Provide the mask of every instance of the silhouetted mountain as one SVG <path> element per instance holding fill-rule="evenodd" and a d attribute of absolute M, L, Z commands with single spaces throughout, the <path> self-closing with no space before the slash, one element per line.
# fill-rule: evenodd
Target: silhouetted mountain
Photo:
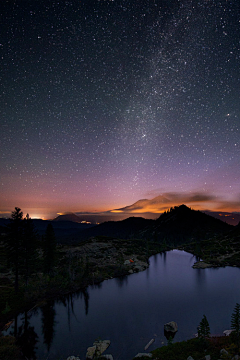
<path fill-rule="evenodd" d="M 164 241 L 174 244 L 180 244 L 188 241 L 205 239 L 213 236 L 216 234 L 221 234 L 226 233 L 234 227 L 211 216 L 199 211 L 193 210 L 184 205 L 180 205 L 173 208 L 164 213 L 156 220 L 152 226 L 141 232 L 140 236 L 156 240 L 161 242 Z"/>
<path fill-rule="evenodd" d="M 68 214 L 60 215 L 54 219 L 52 220 L 55 221 L 70 221 L 74 222 L 81 223 L 81 220 L 76 214 L 72 213 L 66 213 Z"/>
<path fill-rule="evenodd" d="M 131 217 L 121 221 L 109 221 L 98 225 L 86 230 L 81 231 L 80 233 L 75 235 L 74 242 L 85 240 L 91 237 L 96 236 L 106 236 L 119 238 L 124 239 L 133 238 L 141 230 L 153 224 L 155 220 L 140 218 L 142 217 Z"/>
<path fill-rule="evenodd" d="M 71 221 L 49 221 L 36 219 L 32 220 L 40 236 L 44 234 L 48 223 L 51 222 L 54 229 L 55 235 L 58 243 L 74 244 L 88 239 L 95 236 L 105 236 L 126 239 L 135 238 L 165 242 L 169 244 L 176 245 L 196 240 L 198 241 L 210 238 L 215 235 L 227 233 L 231 231 L 239 231 L 240 225 L 235 226 L 235 227 L 202 212 L 193 210 L 184 205 L 180 205 L 173 208 L 164 213 L 156 220 L 147 219 L 140 217 L 131 217 L 121 221 L 110 221 L 97 225 L 92 225 L 84 223 L 79 223 Z M 0 219 L 0 226 L 4 226 L 10 220 Z"/>

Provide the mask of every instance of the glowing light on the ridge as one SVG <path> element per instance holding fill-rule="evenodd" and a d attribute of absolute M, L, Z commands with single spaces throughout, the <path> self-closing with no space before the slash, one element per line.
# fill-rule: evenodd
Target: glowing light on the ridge
<path fill-rule="evenodd" d="M 41 215 L 37 214 L 31 214 L 30 217 L 32 219 L 43 219 L 44 221 L 44 219 Z"/>

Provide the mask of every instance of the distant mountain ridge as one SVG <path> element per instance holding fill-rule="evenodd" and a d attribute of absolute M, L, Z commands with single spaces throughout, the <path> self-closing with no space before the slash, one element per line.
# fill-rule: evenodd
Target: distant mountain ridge
<path fill-rule="evenodd" d="M 162 196 L 158 196 L 151 200 L 145 199 L 139 200 L 131 205 L 121 208 L 99 214 L 89 213 L 81 213 L 77 214 L 70 212 L 59 215 L 51 221 L 70 221 L 80 223 L 86 221 L 95 224 L 112 221 L 121 221 L 128 218 L 132 216 L 139 217 L 147 219 L 157 219 L 161 214 L 156 212 L 161 210 L 161 205 L 166 203 L 167 199 Z M 240 213 L 223 212 L 219 211 L 219 212 L 207 210 L 202 210 L 200 211 L 231 225 L 237 225 L 240 221 Z M 147 209 L 150 211 L 145 213 L 140 210 Z M 151 211 L 157 211 L 152 213 Z"/>
<path fill-rule="evenodd" d="M 219 234 L 227 233 L 235 227 L 202 212 L 190 209 L 185 205 L 181 205 L 170 209 L 164 213 L 156 220 L 145 219 L 140 217 L 130 217 L 121 221 L 108 221 L 101 224 L 74 234 L 72 240 L 75 244 L 76 242 L 86 240 L 91 237 L 98 236 L 105 236 L 125 239 L 130 238 L 136 238 L 156 241 L 161 242 L 165 242 L 173 244 L 179 244 L 191 241 L 204 239 Z"/>
<path fill-rule="evenodd" d="M 44 235 L 47 227 L 49 223 L 51 223 L 53 227 L 56 238 L 59 243 L 67 243 L 72 241 L 72 237 L 74 237 L 76 233 L 77 234 L 96 225 L 81 223 L 70 221 L 57 221 L 37 219 L 32 219 L 34 225 L 40 238 Z M 0 218 L 0 233 L 6 233 L 6 227 L 9 223 L 11 219 L 8 219 Z"/>
<path fill-rule="evenodd" d="M 124 239 L 144 239 L 150 241 L 156 241 L 160 243 L 165 242 L 175 246 L 192 241 L 200 241 L 220 234 L 224 234 L 234 229 L 240 228 L 240 225 L 235 227 L 200 211 L 193 210 L 185 205 L 179 205 L 163 213 L 160 217 L 155 220 L 147 219 L 140 217 L 130 217 L 124 220 L 118 221 L 108 221 L 98 225 L 84 224 L 72 221 L 64 221 L 61 219 L 66 219 L 65 215 L 60 215 L 57 220 L 51 220 L 56 236 L 58 243 L 75 244 L 87 240 L 92 237 L 103 236 Z M 41 237 L 44 233 L 48 224 L 51 221 L 37 220 L 32 220 Z M 3 219 L 0 219 L 0 226 L 5 225 Z M 76 216 L 69 214 L 71 219 L 76 219 Z"/>
<path fill-rule="evenodd" d="M 75 233 L 74 239 L 76 242 L 80 240 L 86 240 L 91 237 L 100 236 L 104 236 L 111 237 L 120 238 L 124 239 L 133 238 L 142 230 L 154 223 L 154 220 L 142 218 L 143 217 L 130 217 L 126 219 L 119 221 L 108 221 L 88 229 L 82 231 L 79 234 Z"/>

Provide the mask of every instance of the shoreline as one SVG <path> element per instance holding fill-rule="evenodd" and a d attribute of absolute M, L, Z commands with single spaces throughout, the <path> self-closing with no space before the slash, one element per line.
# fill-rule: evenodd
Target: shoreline
<path fill-rule="evenodd" d="M 39 306 L 50 300 L 63 297 L 79 291 L 84 291 L 88 286 L 97 285 L 106 280 L 129 275 L 138 272 L 143 271 L 149 267 L 149 259 L 152 255 L 161 253 L 170 249 L 163 249 L 158 243 L 154 244 L 146 251 L 146 246 L 142 240 L 125 240 L 100 238 L 100 239 L 93 238 L 86 242 L 73 246 L 59 246 L 59 263 L 54 277 L 48 277 L 39 272 L 29 285 L 29 290 L 21 286 L 19 293 L 19 301 L 15 301 L 16 306 L 12 308 L 5 314 L 0 314 L 0 333 L 4 330 L 6 325 L 13 321 L 15 316 L 25 311 L 29 311 L 34 308 Z M 0 279 L 8 281 L 8 286 L 13 292 L 12 276 L 5 277 L 2 273 Z M 71 264 L 71 271 L 68 269 Z M 66 274 L 69 270 L 70 275 Z M 69 258 L 71 262 L 69 266 Z"/>

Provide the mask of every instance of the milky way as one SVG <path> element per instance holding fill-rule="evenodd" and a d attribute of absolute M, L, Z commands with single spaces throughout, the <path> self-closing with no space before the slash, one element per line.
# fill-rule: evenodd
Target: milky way
<path fill-rule="evenodd" d="M 239 1 L 215 1 L 209 0 L 189 1 L 117 1 L 15 1 L 1 3 L 1 63 L 0 68 L 1 90 L 0 105 L 1 145 L 1 184 L 0 192 L 2 213 L 8 213 L 15 205 L 42 215 L 50 212 L 107 210 L 128 205 L 142 198 L 169 193 L 191 193 L 208 194 L 216 198 L 215 206 L 240 211 L 240 151 L 239 147 L 240 131 L 240 43 Z"/>

